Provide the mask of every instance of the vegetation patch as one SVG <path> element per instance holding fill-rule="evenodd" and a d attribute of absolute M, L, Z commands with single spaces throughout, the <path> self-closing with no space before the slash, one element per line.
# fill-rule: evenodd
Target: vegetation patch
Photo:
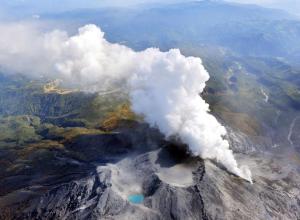
<path fill-rule="evenodd" d="M 127 103 L 119 106 L 113 111 L 108 113 L 104 119 L 100 124 L 100 126 L 103 130 L 108 131 L 114 130 L 118 125 L 121 120 L 130 120 L 128 121 L 138 120 L 138 116 L 131 110 L 130 105 L 131 104 Z"/>

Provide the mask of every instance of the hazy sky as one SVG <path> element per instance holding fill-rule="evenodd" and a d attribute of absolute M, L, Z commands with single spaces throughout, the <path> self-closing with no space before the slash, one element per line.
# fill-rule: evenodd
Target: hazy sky
<path fill-rule="evenodd" d="M 65 10 L 69 10 L 77 8 L 95 7 L 106 6 L 129 6 L 146 3 L 156 3 L 185 2 L 189 0 L 127 0 L 41 0 L 0 0 L 0 14 L 1 12 L 1 8 L 7 7 L 18 6 L 27 7 L 25 8 L 29 10 L 42 11 L 42 12 L 47 11 L 59 10 L 61 11 Z M 223 0 L 225 1 L 241 3 L 246 3 L 262 5 L 263 6 L 277 8 L 286 10 L 295 14 L 300 14 L 300 0 Z"/>

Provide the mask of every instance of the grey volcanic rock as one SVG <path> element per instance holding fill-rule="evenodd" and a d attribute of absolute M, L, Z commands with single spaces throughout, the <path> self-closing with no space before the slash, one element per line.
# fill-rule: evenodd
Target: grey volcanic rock
<path fill-rule="evenodd" d="M 188 187 L 175 187 L 168 184 L 162 183 L 154 195 L 150 197 L 145 201 L 145 205 L 150 208 L 156 210 L 160 213 L 160 219 L 207 219 L 205 213 L 204 206 L 201 194 L 197 185 L 195 185 Z M 198 169 L 195 173 L 195 179 L 201 180 L 204 173 L 204 168 L 203 163 L 199 163 Z"/>
<path fill-rule="evenodd" d="M 263 158 L 257 154 L 255 158 L 250 159 L 254 176 L 254 184 L 250 184 L 224 172 L 214 164 L 208 161 L 204 164 L 207 171 L 203 179 L 199 184 L 199 186 L 204 202 L 206 213 L 209 219 L 258 219 L 300 219 L 300 208 L 299 203 L 300 199 L 299 182 L 300 178 L 299 171 L 289 166 L 284 163 L 284 158 L 277 157 L 275 162 L 270 155 L 264 155 Z M 278 164 L 275 169 L 276 164 Z"/>
<path fill-rule="evenodd" d="M 133 160 L 142 164 L 129 174 L 136 173 L 144 176 L 136 177 L 138 179 L 144 178 L 143 187 L 142 191 L 146 196 L 144 204 L 136 205 L 129 203 L 122 193 L 112 184 L 118 180 L 114 180 L 114 169 L 118 169 L 113 166 L 98 166 L 97 172 L 93 173 L 88 177 L 58 186 L 52 189 L 38 198 L 34 199 L 27 204 L 29 206 L 24 211 L 13 218 L 18 219 L 206 219 L 204 211 L 204 204 L 198 186 L 180 187 L 175 187 L 160 181 L 155 172 L 156 170 L 151 163 L 152 152 L 138 156 Z M 200 161 L 194 166 L 198 167 L 194 174 L 196 179 L 201 181 L 204 171 L 204 163 Z M 127 161 L 120 164 L 129 166 L 132 168 L 134 163 L 129 165 Z"/>
<path fill-rule="evenodd" d="M 258 219 L 300 219 L 300 183 L 299 158 L 295 158 L 291 151 L 276 157 L 269 153 L 252 155 L 238 154 L 238 160 L 251 167 L 253 174 L 254 184 L 249 183 L 227 172 L 219 165 L 210 161 L 204 161 L 199 158 L 192 158 L 181 148 L 176 148 L 176 144 L 163 141 L 163 137 L 154 129 L 142 124 L 136 124 L 130 129 L 121 126 L 118 132 L 107 135 L 82 136 L 66 144 L 69 150 L 83 151 L 88 158 L 78 164 L 89 168 L 83 175 L 73 175 L 69 173 L 59 181 L 41 181 L 37 184 L 22 188 L 6 194 L 0 198 L 1 219 L 73 219 L 128 219 L 132 220 L 155 219 L 186 219 L 190 220 L 215 219 Z M 139 204 L 129 202 L 128 196 L 139 194 L 144 196 L 143 202 Z M 85 145 L 85 150 L 79 147 Z M 285 161 L 289 159 L 289 164 Z M 116 149 L 120 147 L 121 151 Z"/>

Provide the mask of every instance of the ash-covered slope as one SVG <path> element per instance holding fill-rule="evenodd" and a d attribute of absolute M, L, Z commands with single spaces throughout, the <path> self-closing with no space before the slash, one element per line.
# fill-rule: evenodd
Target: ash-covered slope
<path fill-rule="evenodd" d="M 65 144 L 66 150 L 84 154 L 87 158 L 83 160 L 59 156 L 59 151 L 53 163 L 61 163 L 67 166 L 76 164 L 80 167 L 85 167 L 85 174 L 64 173 L 63 169 L 53 173 L 49 177 L 40 172 L 40 181 L 3 194 L 0 199 L 1 214 L 0 219 L 298 219 L 300 211 L 299 185 L 300 175 L 296 168 L 299 158 L 293 158 L 293 162 L 288 165 L 284 162 L 283 157 L 274 157 L 269 154 L 252 156 L 240 155 L 253 169 L 254 185 L 224 171 L 220 166 L 209 161 L 204 161 L 198 158 L 191 158 L 177 146 L 171 143 L 165 142 L 158 131 L 142 124 L 136 123 L 129 123 L 124 121 L 115 134 L 80 136 Z M 129 195 L 141 194 L 145 199 L 139 204 L 134 204 L 129 201 Z"/>
<path fill-rule="evenodd" d="M 191 218 L 196 219 L 200 216 L 205 216 L 202 199 L 198 188 L 195 184 L 195 180 L 201 180 L 204 173 L 204 166 L 203 161 L 193 161 L 186 164 L 182 164 L 186 157 L 181 158 L 180 151 L 179 158 L 175 161 L 169 151 L 160 148 L 167 145 L 158 131 L 151 129 L 147 126 L 142 124 L 124 122 L 124 127 L 114 134 L 82 136 L 76 138 L 65 145 L 68 150 L 72 150 L 85 156 L 85 160 L 76 160 L 72 158 L 63 157 L 57 152 L 57 158 L 53 163 L 62 163 L 66 166 L 76 165 L 87 168 L 80 178 L 76 173 L 66 172 L 62 169 L 53 173 L 49 176 L 43 173 L 37 174 L 40 181 L 30 182 L 28 186 L 12 190 L 2 194 L 0 201 L 1 213 L 1 219 L 112 219 L 156 219 Z M 167 175 L 174 175 L 174 171 L 168 174 L 168 170 L 176 165 L 184 167 L 179 171 L 184 171 L 188 176 L 186 180 L 180 180 L 176 175 L 167 179 L 174 182 L 167 183 L 161 179 Z M 135 205 L 128 202 L 128 196 L 135 193 L 141 193 L 145 198 L 143 204 Z M 183 184 L 175 187 L 177 180 Z M 75 168 L 73 172 L 80 172 Z M 180 177 L 186 176 L 180 173 Z"/>

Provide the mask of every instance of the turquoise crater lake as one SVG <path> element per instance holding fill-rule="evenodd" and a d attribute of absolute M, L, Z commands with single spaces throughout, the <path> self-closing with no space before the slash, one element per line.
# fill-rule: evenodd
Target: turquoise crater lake
<path fill-rule="evenodd" d="M 131 194 L 133 195 L 129 195 L 128 198 L 129 201 L 134 204 L 141 204 L 144 200 L 144 196 L 141 194 Z"/>

